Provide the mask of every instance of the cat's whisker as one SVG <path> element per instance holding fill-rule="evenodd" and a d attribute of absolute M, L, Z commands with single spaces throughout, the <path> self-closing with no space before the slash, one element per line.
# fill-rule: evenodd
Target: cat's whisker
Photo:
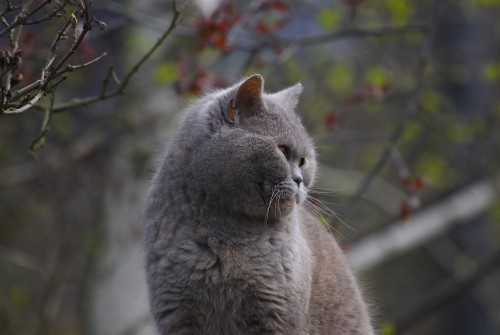
<path fill-rule="evenodd" d="M 308 201 L 305 202 L 306 206 L 314 213 L 319 217 L 322 222 L 327 228 L 329 230 L 339 235 L 344 239 L 345 239 L 346 241 L 347 237 L 343 235 L 340 231 L 331 225 L 328 221 L 324 219 L 324 216 L 330 217 L 324 212 L 324 210 L 317 206 L 313 203 Z"/>
<path fill-rule="evenodd" d="M 281 218 L 281 214 L 280 210 L 279 203 L 281 199 L 281 192 L 279 189 L 277 192 L 277 198 L 275 202 L 274 214 L 276 218 L 278 218 L 277 214 L 279 214 L 279 218 Z"/>
<path fill-rule="evenodd" d="M 351 230 L 355 232 L 358 231 L 340 218 L 338 214 L 327 206 L 322 200 L 315 198 L 314 199 L 315 203 L 323 212 L 329 216 L 334 217 L 344 225 Z"/>
<path fill-rule="evenodd" d="M 268 220 L 270 208 L 271 208 L 271 203 L 272 205 L 273 199 L 274 201 L 276 197 L 277 189 L 275 185 L 272 190 L 271 199 L 270 197 L 269 205 L 268 205 L 265 217 L 265 224 L 267 228 L 267 226 Z"/>
<path fill-rule="evenodd" d="M 333 188 L 322 188 L 315 186 L 312 189 L 311 187 L 311 191 L 315 193 L 319 193 L 328 194 L 334 196 L 338 196 L 342 194 L 340 192 L 344 190 L 343 188 L 331 189 Z"/>

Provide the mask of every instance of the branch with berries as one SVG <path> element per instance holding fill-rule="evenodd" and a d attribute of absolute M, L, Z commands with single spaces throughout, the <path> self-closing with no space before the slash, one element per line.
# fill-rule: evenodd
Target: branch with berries
<path fill-rule="evenodd" d="M 34 107 L 43 97 L 52 93 L 55 88 L 67 78 L 67 73 L 75 70 L 84 68 L 98 61 L 107 54 L 102 54 L 90 61 L 72 66 L 69 62 L 89 31 L 97 24 L 101 29 L 105 29 L 105 23 L 90 15 L 91 0 L 78 1 L 66 0 L 68 1 L 44 1 L 40 2 L 30 1 L 16 7 L 9 1 L 5 1 L 5 6 L 0 18 L 5 28 L 0 33 L 0 38 L 7 35 L 11 46 L 0 53 L 0 114 L 21 114 Z M 20 40 L 24 26 L 40 24 L 52 20 L 59 20 L 63 18 L 63 24 L 47 48 L 45 61 L 40 70 L 38 78 L 30 83 L 24 83 L 22 70 L 23 58 L 23 51 L 20 47 Z M 70 43 L 63 43 L 63 41 L 70 41 Z M 19 88 L 15 88 L 25 84 Z"/>
<path fill-rule="evenodd" d="M 10 47 L 0 52 L 0 115 L 20 115 L 32 109 L 40 110 L 45 113 L 40 133 L 31 145 L 31 151 L 43 145 L 45 140 L 45 136 L 49 128 L 52 114 L 74 109 L 124 94 L 127 87 L 142 66 L 163 43 L 176 27 L 181 17 L 181 11 L 174 0 L 173 5 L 173 15 L 169 25 L 157 41 L 132 67 L 122 79 L 118 78 L 114 68 L 110 68 L 102 81 L 100 93 L 94 96 L 73 99 L 66 102 L 54 103 L 54 96 L 55 88 L 67 79 L 71 72 L 86 68 L 96 63 L 106 56 L 105 52 L 94 58 L 78 64 L 70 63 L 81 46 L 87 33 L 97 25 L 102 30 L 106 28 L 106 23 L 91 15 L 92 0 L 41 1 L 41 2 L 31 1 L 20 6 L 14 6 L 10 1 L 6 0 L 4 8 L 0 15 L 4 28 L 0 33 L 0 39 L 8 35 Z M 21 31 L 24 26 L 37 24 L 61 18 L 65 19 L 50 44 L 45 47 L 46 55 L 43 65 L 40 65 L 38 78 L 28 83 L 24 83 L 22 71 L 23 57 L 23 51 L 20 47 Z M 41 100 L 47 96 L 51 96 L 47 103 Z"/>

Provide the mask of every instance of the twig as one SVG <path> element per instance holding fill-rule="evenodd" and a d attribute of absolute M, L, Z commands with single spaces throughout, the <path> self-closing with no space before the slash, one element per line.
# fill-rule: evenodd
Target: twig
<path fill-rule="evenodd" d="M 107 74 L 103 80 L 102 83 L 101 93 L 100 96 L 101 98 L 105 96 L 107 91 L 107 89 L 109 82 L 109 81 L 112 77 L 114 81 L 117 85 L 120 85 L 121 83 L 116 74 L 114 67 L 110 67 Z"/>
<path fill-rule="evenodd" d="M 116 83 L 120 83 L 117 89 L 107 92 L 103 88 L 99 95 L 84 98 L 74 99 L 68 102 L 56 105 L 53 109 L 53 113 L 60 113 L 72 109 L 89 105 L 93 103 L 111 98 L 119 95 L 123 95 L 130 81 L 143 65 L 162 44 L 175 28 L 180 20 L 181 15 L 182 13 L 177 6 L 175 0 L 173 3 L 173 17 L 168 27 L 158 40 L 151 48 L 132 68 L 125 76 L 121 84 L 114 71 L 110 69 L 103 81 L 103 87 L 107 87 L 109 79 L 105 80 L 110 76 L 114 79 Z"/>
<path fill-rule="evenodd" d="M 404 128 L 409 118 L 413 116 L 418 109 L 418 106 L 425 79 L 425 71 L 430 54 L 431 44 L 434 38 L 434 34 L 435 26 L 432 31 L 427 31 L 428 35 L 421 45 L 417 64 L 415 72 L 416 83 L 412 94 L 404 110 L 393 131 L 389 137 L 388 142 L 379 158 L 358 187 L 358 188 L 348 203 L 340 212 L 346 212 L 354 206 L 358 204 L 362 197 L 362 194 L 365 193 L 370 186 L 373 180 L 381 171 L 392 154 L 394 148 L 402 135 Z"/>
<path fill-rule="evenodd" d="M 37 5 L 34 9 L 29 12 L 28 13 L 23 10 L 20 12 L 12 23 L 1 31 L 0 32 L 0 37 L 9 32 L 16 27 L 24 23 L 29 17 L 37 12 L 42 8 L 52 1 L 53 0 L 44 0 L 37 4 Z"/>
<path fill-rule="evenodd" d="M 45 272 L 43 268 L 30 256 L 26 254 L 19 251 L 8 248 L 0 244 L 0 261 L 7 262 L 16 266 L 38 273 L 45 279 Z"/>
<path fill-rule="evenodd" d="M 50 13 L 43 17 L 36 19 L 31 20 L 27 20 L 22 24 L 25 25 L 32 25 L 47 21 L 57 16 L 57 14 L 61 12 L 63 10 L 67 3 L 66 2 L 62 4 L 61 4 L 50 12 Z"/>
<path fill-rule="evenodd" d="M 56 57 L 54 54 L 49 60 L 44 67 L 42 71 L 42 75 L 40 80 L 40 84 L 39 91 L 32 99 L 21 107 L 13 110 L 8 109 L 3 111 L 4 114 L 20 114 L 32 107 L 46 94 L 45 89 L 47 85 L 50 78 L 50 70 L 54 61 Z"/>
<path fill-rule="evenodd" d="M 52 116 L 55 98 L 55 91 L 51 96 L 50 103 L 48 107 L 45 111 L 44 118 L 42 124 L 40 133 L 35 140 L 33 140 L 31 145 L 29 151 L 30 154 L 34 155 L 35 150 L 45 145 L 45 139 L 48 132 L 50 128 L 49 128 Z"/>
<path fill-rule="evenodd" d="M 403 225 L 398 221 L 390 224 L 383 230 L 369 235 L 355 243 L 346 256 L 353 268 L 359 271 L 366 271 L 374 268 L 386 260 L 414 249 L 438 235 L 454 224 L 472 217 L 484 211 L 498 200 L 498 195 L 500 178 L 496 176 L 480 179 L 470 185 L 463 188 L 441 200 L 413 214 L 407 223 Z"/>
<path fill-rule="evenodd" d="M 18 90 L 14 93 L 10 92 L 10 76 L 12 71 L 7 72 L 6 77 L 6 87 L 2 90 L 9 99 L 3 99 L 3 106 L 12 106 L 12 102 L 18 100 L 32 92 L 38 90 L 38 92 L 27 102 L 23 101 L 19 107 L 12 109 L 3 109 L 2 114 L 20 114 L 33 107 L 39 102 L 42 97 L 48 93 L 49 86 L 53 88 L 61 83 L 65 78 L 60 79 L 50 85 L 52 81 L 66 73 L 86 67 L 96 62 L 106 55 L 106 53 L 102 54 L 89 62 L 77 65 L 67 65 L 63 68 L 66 63 L 74 53 L 83 40 L 86 34 L 92 27 L 94 19 L 89 17 L 87 2 L 81 2 L 81 5 L 75 4 L 77 11 L 84 16 L 83 30 L 78 34 L 76 34 L 76 27 L 77 23 L 75 14 L 73 13 L 68 17 L 63 27 L 59 30 L 50 46 L 48 60 L 42 69 L 42 73 L 40 79 Z M 76 36 L 71 46 L 58 61 L 54 66 L 55 60 L 59 58 L 58 51 L 58 46 L 60 42 L 70 26 L 72 26 Z M 49 15 L 56 15 L 57 11 L 63 10 L 66 3 L 60 5 Z"/>
<path fill-rule="evenodd" d="M 59 77 L 60 75 L 87 67 L 95 63 L 105 57 L 108 54 L 105 52 L 93 59 L 88 62 L 76 65 L 72 65 L 68 64 L 62 69 L 55 73 L 52 77 L 52 79 L 55 78 Z"/>
<path fill-rule="evenodd" d="M 93 21 L 85 21 L 82 30 L 70 48 L 54 67 L 54 72 L 52 73 L 56 73 L 66 62 L 75 52 L 78 47 L 87 33 L 92 29 Z M 71 21 L 71 17 L 69 20 Z"/>
<path fill-rule="evenodd" d="M 398 26 L 387 26 L 379 28 L 365 28 L 347 29 L 311 36 L 288 38 L 279 38 L 273 37 L 263 40 L 259 40 L 255 46 L 249 48 L 242 45 L 235 45 L 236 48 L 244 50 L 255 51 L 266 47 L 285 46 L 295 45 L 298 46 L 309 46 L 328 42 L 344 38 L 354 38 L 377 37 L 406 34 L 411 32 L 426 33 L 430 31 L 429 25 L 422 23 L 413 23 L 408 25 Z"/>
<path fill-rule="evenodd" d="M 140 68 L 162 44 L 164 41 L 170 34 L 177 25 L 180 17 L 181 12 L 178 9 L 175 0 L 172 5 L 174 14 L 173 18 L 168 28 L 152 47 L 133 67 L 128 73 L 123 80 L 122 83 L 118 89 L 118 94 L 123 93 L 129 82 L 134 75 Z"/>
<path fill-rule="evenodd" d="M 481 265 L 477 271 L 461 282 L 451 284 L 447 282 L 426 294 L 427 298 L 414 305 L 399 316 L 397 316 L 395 322 L 398 333 L 406 330 L 437 311 L 444 306 L 465 293 L 485 279 L 490 274 L 500 268 L 500 251 L 497 251 L 488 261 Z"/>

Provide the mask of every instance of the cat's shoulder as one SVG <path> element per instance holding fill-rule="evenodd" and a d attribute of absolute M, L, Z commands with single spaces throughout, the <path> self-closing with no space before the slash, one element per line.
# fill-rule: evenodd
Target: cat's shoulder
<path fill-rule="evenodd" d="M 298 215 L 303 232 L 311 249 L 320 249 L 324 251 L 328 251 L 338 253 L 338 245 L 329 227 L 320 221 L 320 219 L 313 213 L 304 207 L 300 207 Z"/>

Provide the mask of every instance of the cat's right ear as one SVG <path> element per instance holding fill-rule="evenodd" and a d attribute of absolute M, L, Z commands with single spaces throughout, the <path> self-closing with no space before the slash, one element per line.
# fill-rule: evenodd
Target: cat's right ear
<path fill-rule="evenodd" d="M 262 115 L 264 109 L 264 105 L 262 96 L 263 92 L 264 80 L 262 76 L 258 74 L 255 74 L 244 81 L 238 88 L 235 97 L 231 100 L 227 109 L 226 117 L 230 123 L 237 124 L 243 121 L 247 118 Z"/>

